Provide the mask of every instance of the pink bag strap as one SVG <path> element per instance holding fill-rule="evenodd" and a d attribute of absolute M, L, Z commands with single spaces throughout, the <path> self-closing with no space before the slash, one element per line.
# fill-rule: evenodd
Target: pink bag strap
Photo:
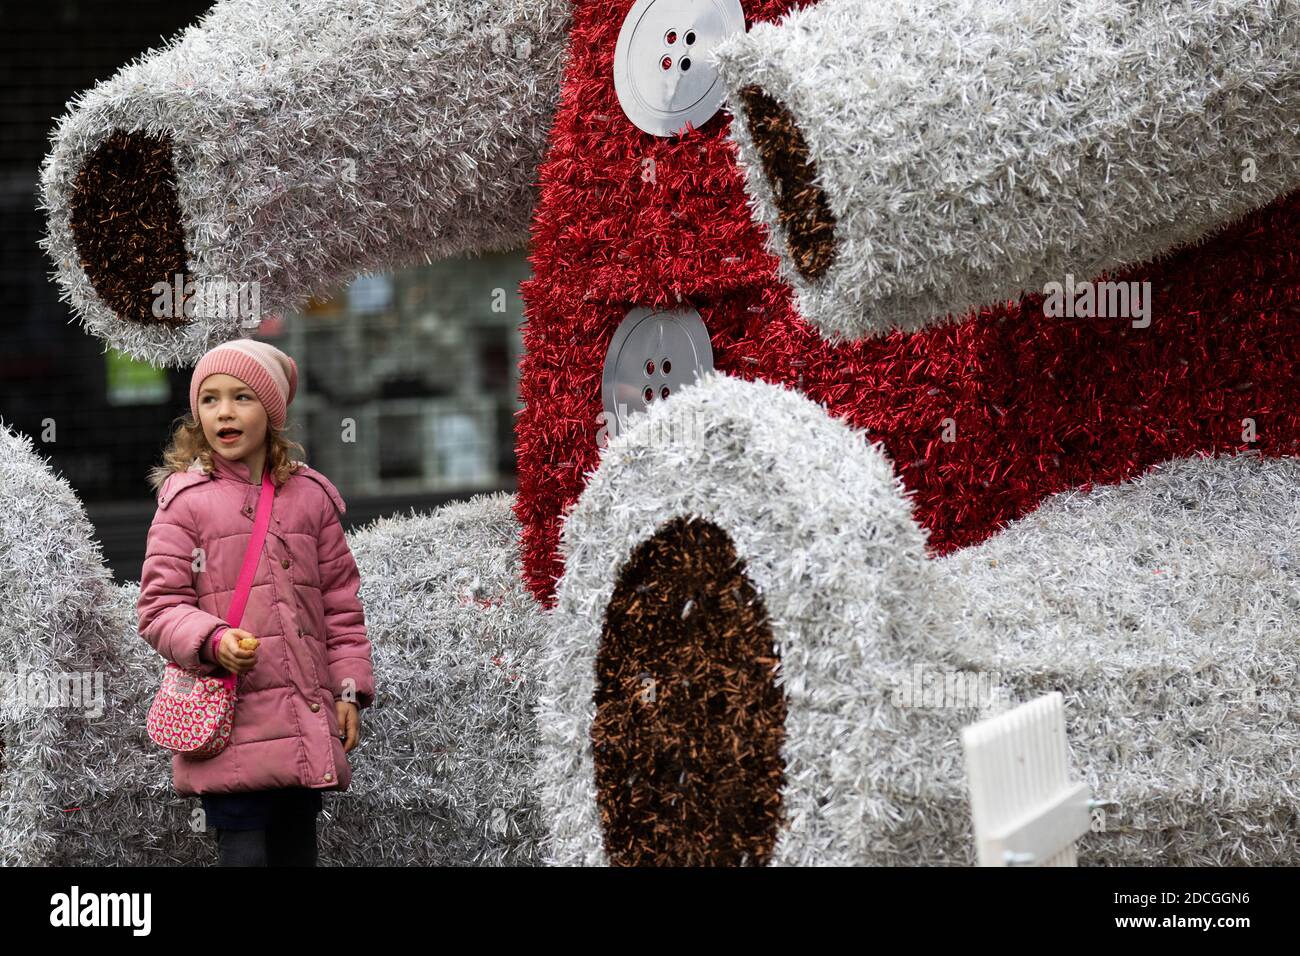
<path fill-rule="evenodd" d="M 263 471 L 263 478 L 252 535 L 248 544 L 235 593 L 227 615 L 231 627 L 238 627 L 248 600 L 270 521 L 274 491 L 269 469 Z"/>
<path fill-rule="evenodd" d="M 274 488 L 269 469 L 265 469 L 252 534 L 248 544 L 236 589 L 226 616 L 230 628 L 238 628 L 248 600 L 270 521 L 274 494 Z M 233 688 L 236 675 L 228 675 L 222 678 L 224 683 Z M 215 650 L 225 632 L 223 628 L 213 639 Z"/>

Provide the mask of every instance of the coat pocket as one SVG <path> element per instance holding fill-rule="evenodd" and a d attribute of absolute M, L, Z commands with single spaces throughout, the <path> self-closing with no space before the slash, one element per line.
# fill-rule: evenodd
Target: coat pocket
<path fill-rule="evenodd" d="M 325 646 L 324 641 L 316 636 L 314 632 L 304 631 L 300 633 L 300 638 L 312 663 L 313 671 L 317 686 L 332 696 L 332 690 L 328 682 L 328 668 L 325 656 Z"/>

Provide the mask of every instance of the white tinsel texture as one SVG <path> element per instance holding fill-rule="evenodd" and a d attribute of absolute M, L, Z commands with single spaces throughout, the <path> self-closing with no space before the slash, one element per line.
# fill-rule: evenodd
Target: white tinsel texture
<path fill-rule="evenodd" d="M 123 321 L 98 295 L 84 270 L 72 232 L 70 202 L 83 161 L 115 130 L 170 135 L 190 277 L 219 289 L 257 281 L 261 312 L 289 311 L 358 275 L 423 260 L 518 247 L 525 241 L 536 196 L 536 176 L 557 102 L 570 16 L 569 0 L 352 0 L 344 1 L 222 0 L 197 23 L 157 51 L 151 51 L 76 98 L 52 134 L 52 148 L 41 169 L 41 202 L 47 217 L 46 248 L 63 294 L 90 333 L 136 358 L 167 367 L 193 364 L 209 347 L 241 334 L 239 321 L 214 308 L 181 326 Z"/>
<path fill-rule="evenodd" d="M 1294 648 L 1300 622 L 1300 459 L 1244 456 L 1171 461 L 1130 483 L 1055 496 L 990 540 L 937 561 L 923 557 L 924 536 L 881 448 L 792 389 L 711 373 L 650 410 L 614 439 L 562 529 L 566 571 L 540 660 L 538 793 L 547 833 L 545 859 L 564 864 L 606 864 L 593 764 L 594 663 L 615 581 L 638 545 L 679 515 L 707 518 L 728 532 L 770 615 L 786 701 L 783 802 L 787 816 L 772 862 L 780 864 L 974 864 L 960 727 L 1055 689 L 1064 693 L 1073 768 L 1109 806 L 1079 848 L 1083 864 L 1297 864 L 1294 812 L 1300 793 L 1300 668 Z M 935 683 L 980 690 L 926 696 Z"/>
<path fill-rule="evenodd" d="M 1082 279 L 1147 261 L 1300 187 L 1300 0 L 822 0 L 722 41 L 714 53 L 736 119 L 731 125 L 752 208 L 803 315 L 833 341 L 920 327 L 1075 276 Z M 835 220 L 835 258 L 823 275 L 804 279 L 796 267 L 737 93 L 753 83 L 790 110 L 801 132 Z"/>

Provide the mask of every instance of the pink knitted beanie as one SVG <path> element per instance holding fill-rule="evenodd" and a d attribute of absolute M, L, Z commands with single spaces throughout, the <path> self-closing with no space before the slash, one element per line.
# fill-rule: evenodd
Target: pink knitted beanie
<path fill-rule="evenodd" d="M 256 394 L 264 407 L 271 425 L 277 429 L 283 428 L 288 405 L 292 402 L 297 387 L 298 371 L 294 359 L 270 344 L 246 338 L 241 338 L 222 343 L 204 354 L 194 369 L 190 386 L 190 405 L 195 421 L 199 421 L 198 394 L 204 380 L 211 375 L 225 373 L 241 380 Z"/>

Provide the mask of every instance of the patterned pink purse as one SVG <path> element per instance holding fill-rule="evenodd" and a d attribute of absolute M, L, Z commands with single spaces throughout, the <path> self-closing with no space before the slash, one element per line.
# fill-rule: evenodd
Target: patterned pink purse
<path fill-rule="evenodd" d="M 236 681 L 236 675 L 206 676 L 168 661 L 165 669 L 162 684 L 148 712 L 147 727 L 150 739 L 162 747 L 192 758 L 209 758 L 221 752 L 229 741 L 233 727 Z M 269 470 L 265 470 L 253 530 L 227 617 L 230 628 L 237 627 L 247 602 L 269 524 L 274 491 Z"/>

